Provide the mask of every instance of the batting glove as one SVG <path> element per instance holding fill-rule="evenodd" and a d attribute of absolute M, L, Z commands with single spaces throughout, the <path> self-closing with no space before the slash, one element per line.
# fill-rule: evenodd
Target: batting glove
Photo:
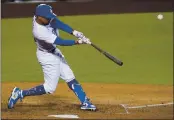
<path fill-rule="evenodd" d="M 88 39 L 90 38 L 82 37 L 84 38 L 79 38 L 78 43 L 79 44 L 91 44 L 90 40 Z"/>
<path fill-rule="evenodd" d="M 80 38 L 81 38 L 85 37 L 82 32 L 81 32 L 74 30 L 72 33 L 75 37 Z"/>
<path fill-rule="evenodd" d="M 83 44 L 83 40 L 82 39 L 78 39 L 77 42 L 77 44 Z"/>
<path fill-rule="evenodd" d="M 91 43 L 89 38 L 83 37 L 82 39 L 85 44 L 91 44 Z"/>

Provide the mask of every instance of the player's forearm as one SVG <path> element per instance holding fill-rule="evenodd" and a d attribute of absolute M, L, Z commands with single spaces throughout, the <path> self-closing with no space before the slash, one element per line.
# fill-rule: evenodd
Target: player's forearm
<path fill-rule="evenodd" d="M 62 30 L 70 34 L 72 34 L 73 30 L 70 26 L 64 23 L 57 18 L 56 18 L 51 22 L 51 26 L 54 28 L 57 28 Z"/>
<path fill-rule="evenodd" d="M 79 43 L 77 42 L 79 41 L 71 40 L 64 40 L 60 38 L 56 38 L 56 41 L 55 39 L 54 44 L 62 46 L 71 46 Z"/>

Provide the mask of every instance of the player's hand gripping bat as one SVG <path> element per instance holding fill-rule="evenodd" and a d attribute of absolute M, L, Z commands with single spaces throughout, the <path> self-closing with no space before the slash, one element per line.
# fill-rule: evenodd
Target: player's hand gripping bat
<path fill-rule="evenodd" d="M 124 65 L 122 64 L 124 63 L 115 57 L 111 55 L 97 46 L 95 44 L 91 43 L 92 48 L 93 47 L 103 54 L 108 58 L 120 66 Z"/>

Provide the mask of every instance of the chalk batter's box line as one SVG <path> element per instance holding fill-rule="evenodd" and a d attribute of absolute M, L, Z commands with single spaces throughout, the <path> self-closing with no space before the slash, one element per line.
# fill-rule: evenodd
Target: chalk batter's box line
<path fill-rule="evenodd" d="M 162 106 L 173 105 L 173 103 L 168 103 L 164 104 L 156 104 L 148 105 L 138 106 L 126 107 L 127 108 L 131 109 L 138 108 L 151 107 Z"/>
<path fill-rule="evenodd" d="M 128 110 L 129 109 L 134 109 L 141 108 L 154 107 L 162 106 L 173 105 L 173 102 L 169 102 L 171 103 L 161 104 L 156 104 L 148 105 L 138 106 L 126 107 L 128 106 L 124 104 L 120 104 L 125 110 L 127 114 L 130 114 Z"/>

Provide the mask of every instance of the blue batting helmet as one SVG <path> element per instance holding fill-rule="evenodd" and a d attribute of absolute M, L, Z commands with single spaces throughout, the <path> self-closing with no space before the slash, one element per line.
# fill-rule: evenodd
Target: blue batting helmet
<path fill-rule="evenodd" d="M 40 16 L 48 19 L 51 19 L 56 17 L 57 16 L 53 13 L 52 8 L 50 5 L 42 4 L 41 4 L 37 6 L 36 9 L 35 14 L 36 16 Z"/>

